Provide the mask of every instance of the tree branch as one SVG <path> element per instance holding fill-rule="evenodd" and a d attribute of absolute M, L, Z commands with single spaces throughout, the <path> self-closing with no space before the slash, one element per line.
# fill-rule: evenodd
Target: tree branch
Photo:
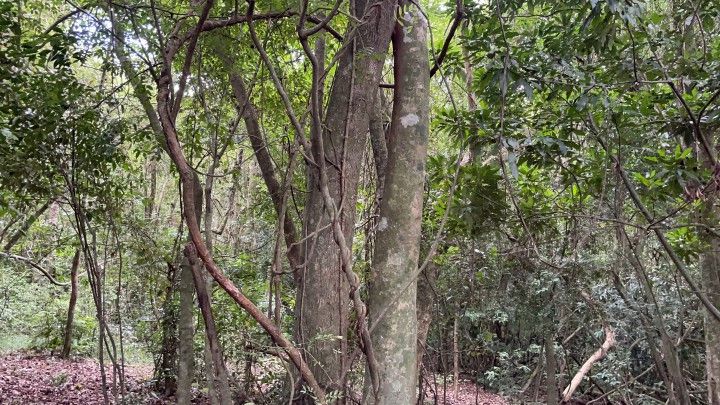
<path fill-rule="evenodd" d="M 464 9 L 463 0 L 456 0 L 456 7 L 454 17 L 447 36 L 446 37 L 442 48 L 433 66 L 430 71 L 430 76 L 432 77 L 438 71 L 446 56 L 453 38 L 461 22 L 466 16 Z"/>
<path fill-rule="evenodd" d="M 563 392 L 563 402 L 565 403 L 569 402 L 573 394 L 580 384 L 585 376 L 596 362 L 603 359 L 609 351 L 616 343 L 614 330 L 609 325 L 605 325 L 603 328 L 605 333 L 605 340 L 601 346 L 581 367 Z"/>
<path fill-rule="evenodd" d="M 24 262 L 41 273 L 54 285 L 64 287 L 69 285 L 69 283 L 62 283 L 58 281 L 45 269 L 41 266 L 30 259 L 25 257 L 8 253 L 0 252 L 0 256 Z"/>
<path fill-rule="evenodd" d="M 205 268 L 234 301 L 259 323 L 264 330 L 268 333 L 273 341 L 284 350 L 317 397 L 320 402 L 325 402 L 325 392 L 319 385 L 300 352 L 284 335 L 280 329 L 250 300 L 244 295 L 216 264 L 203 239 L 199 226 L 199 222 L 194 213 L 195 197 L 192 192 L 194 172 L 186 160 L 178 139 L 173 112 L 170 106 L 171 80 L 172 76 L 172 63 L 181 41 L 170 39 L 164 53 L 164 65 L 158 81 L 157 108 L 162 127 L 167 143 L 168 151 L 179 172 L 182 188 L 183 212 L 192 242 L 187 248 L 194 250 L 205 264 Z M 202 15 L 207 16 L 213 0 L 207 0 Z M 199 23 L 194 32 L 195 39 L 190 40 L 195 43 L 200 32 L 201 23 Z M 182 95 L 182 89 L 179 89 L 178 97 Z M 189 51 L 186 59 L 191 56 Z M 189 251 L 192 256 L 195 252 Z"/>

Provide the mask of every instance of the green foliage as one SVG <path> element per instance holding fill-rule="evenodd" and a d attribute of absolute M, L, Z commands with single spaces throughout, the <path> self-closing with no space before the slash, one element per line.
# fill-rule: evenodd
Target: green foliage
<path fill-rule="evenodd" d="M 458 186 L 440 255 L 434 261 L 443 268 L 436 288 L 446 300 L 439 308 L 441 320 L 463 313 L 462 345 L 481 366 L 476 378 L 487 386 L 509 393 L 518 390 L 543 359 L 538 350 L 550 330 L 557 342 L 571 334 L 578 324 L 594 324 L 588 331 L 579 333 L 569 345 L 556 346 L 558 360 L 572 369 L 570 362 L 586 358 L 603 341 L 598 316 L 621 332 L 618 347 L 592 371 L 596 385 L 615 388 L 627 381 L 619 369 L 638 374 L 652 364 L 650 353 L 655 342 L 629 344 L 644 337 L 637 320 L 657 305 L 669 333 L 676 334 L 702 321 L 690 314 L 680 319 L 666 312 L 691 299 L 648 227 L 661 228 L 675 251 L 696 276 L 696 265 L 707 248 L 705 224 L 715 223 L 709 187 L 717 182 L 701 146 L 699 131 L 714 145 L 716 141 L 718 109 L 718 9 L 713 4 L 695 8 L 689 3 L 654 3 L 591 0 L 566 2 L 524 1 L 466 3 L 461 35 L 448 54 L 443 70 L 454 83 L 465 83 L 472 73 L 471 88 L 453 87 L 453 106 L 440 100 L 434 122 L 440 136 L 447 136 L 454 145 L 468 145 L 476 162 L 459 167 Z M 453 159 L 433 156 L 428 165 L 430 184 L 424 229 L 435 230 L 444 210 L 455 166 Z M 630 199 L 609 155 L 616 155 L 655 222 L 647 225 Z M 658 304 L 639 285 L 623 247 L 630 243 L 648 275 Z M 453 326 L 441 321 L 430 341 L 448 354 L 447 333 Z M 688 343 L 679 355 L 689 361 L 702 351 Z M 600 302 L 591 310 L 579 293 L 585 289 Z M 643 385 L 661 387 L 656 376 L 646 376 Z M 630 241 L 619 236 L 617 219 L 624 225 Z M 692 366 L 686 373 L 702 379 L 702 369 Z M 618 294 L 619 285 L 628 293 L 623 299 Z M 629 396 L 646 395 L 640 387 Z M 643 312 L 638 314 L 633 302 L 639 302 Z"/>
<path fill-rule="evenodd" d="M 59 353 L 63 342 L 65 322 L 67 318 L 67 297 L 69 292 L 57 287 L 52 288 L 48 287 L 39 288 L 40 280 L 32 281 L 34 275 L 21 266 L 15 267 L 4 266 L 0 275 L 0 286 L 3 292 L 3 303 L 0 315 L 0 334 L 8 338 L 0 348 L 6 350 L 16 345 L 10 339 L 21 343 L 19 348 L 30 347 Z M 73 337 L 73 353 L 87 355 L 95 353 L 97 347 L 95 334 L 96 324 L 89 300 L 81 296 L 78 302 L 78 312 L 76 313 Z"/>
<path fill-rule="evenodd" d="M 15 193 L 16 198 L 26 201 L 34 197 L 50 197 L 59 195 L 71 178 L 80 189 L 75 191 L 87 195 L 117 196 L 117 189 L 110 175 L 122 162 L 122 154 L 118 149 L 123 140 L 124 120 L 110 119 L 99 107 L 104 100 L 89 87 L 77 80 L 72 65 L 84 62 L 84 53 L 75 50 L 76 39 L 57 29 L 41 34 L 25 33 L 19 21 L 15 2 L 1 2 L 0 7 L 0 36 L 3 40 L 0 77 L 0 170 L 4 174 L 0 179 L 2 187 Z M 93 209 L 105 209 L 104 205 L 96 203 Z"/>
<path fill-rule="evenodd" d="M 456 234 L 476 235 L 488 230 L 499 224 L 506 214 L 506 197 L 504 191 L 500 186 L 501 177 L 497 166 L 475 163 L 461 166 L 458 171 L 457 182 L 458 186 L 450 202 L 447 197 L 454 181 L 455 163 L 452 159 L 442 155 L 429 157 L 427 168 L 432 200 L 426 203 L 431 208 L 426 219 L 429 231 L 438 224 L 447 209 L 447 203 L 451 204 L 452 215 L 446 230 Z"/>
<path fill-rule="evenodd" d="M 31 346 L 33 349 L 55 353 L 59 353 L 63 345 L 65 322 L 67 318 L 67 309 L 57 311 L 53 314 L 46 312 L 32 320 L 41 324 L 36 327 Z M 91 356 L 97 353 L 96 335 L 97 321 L 93 316 L 81 316 L 75 318 L 74 322 L 72 340 L 72 350 L 73 354 L 83 356 Z"/>

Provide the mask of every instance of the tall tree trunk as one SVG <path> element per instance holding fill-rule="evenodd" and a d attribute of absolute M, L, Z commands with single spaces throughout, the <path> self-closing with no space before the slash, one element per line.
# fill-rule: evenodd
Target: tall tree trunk
<path fill-rule="evenodd" d="M 457 314 L 456 314 L 453 320 L 453 385 L 453 400 L 457 401 L 458 394 L 459 372 L 459 344 L 458 340 L 459 326 L 459 318 Z"/>
<path fill-rule="evenodd" d="M 72 336 L 74 317 L 78 293 L 78 271 L 80 255 L 80 250 L 78 249 L 75 253 L 72 261 L 70 277 L 71 277 L 70 285 L 71 289 L 70 293 L 66 323 L 64 333 L 63 347 L 61 353 L 61 358 L 68 358 L 70 354 L 72 341 Z"/>
<path fill-rule="evenodd" d="M 195 331 L 194 300 L 195 285 L 192 266 L 186 255 L 181 264 L 180 284 L 179 288 L 180 300 L 178 354 L 177 403 L 181 405 L 189 404 L 192 398 L 191 389 L 194 378 L 195 363 L 194 354 L 194 335 Z M 192 172 L 192 189 L 194 206 L 193 211 L 198 224 L 202 215 L 203 190 L 200 184 L 197 174 Z"/>
<path fill-rule="evenodd" d="M 429 68 L 427 60 L 427 21 L 415 4 L 403 4 L 404 13 L 395 27 L 393 36 L 395 91 L 391 126 L 388 138 L 388 160 L 386 168 L 384 195 L 381 203 L 369 292 L 370 319 L 375 328 L 372 333 L 373 346 L 378 364 L 379 383 L 375 400 L 375 404 L 412 404 L 415 400 L 417 357 L 416 276 L 419 258 L 425 163 L 429 130 Z M 387 308 L 382 319 L 377 316 Z"/>
<path fill-rule="evenodd" d="M 197 270 L 193 272 L 199 304 L 206 328 L 204 357 L 209 396 L 213 404 L 228 405 L 232 404 L 227 370 L 222 353 L 222 347 L 219 340 L 212 312 L 212 298 L 213 280 L 211 276 L 202 270 L 202 264 L 195 256 L 189 259 L 198 263 Z M 205 241 L 209 252 L 213 252 L 213 219 L 214 212 L 212 200 L 213 194 L 214 175 L 222 153 L 218 151 L 217 136 L 212 134 L 209 145 L 212 155 L 212 161 L 208 170 L 205 181 Z"/>
<path fill-rule="evenodd" d="M 557 374 L 557 361 L 555 353 L 555 342 L 553 333 L 548 333 L 545 339 L 546 378 L 546 403 L 549 405 L 556 405 L 559 403 L 558 386 L 556 372 Z"/>
<path fill-rule="evenodd" d="M 704 330 L 705 334 L 706 364 L 706 369 L 708 389 L 708 403 L 714 405 L 720 405 L 720 322 L 706 311 Z M 703 285 L 708 297 L 716 307 L 720 307 L 720 238 L 708 235 L 708 247 L 702 257 L 701 266 Z"/>
<path fill-rule="evenodd" d="M 194 305 L 194 285 L 192 268 L 188 261 L 184 259 L 181 265 L 179 293 L 180 305 L 178 321 L 178 351 L 177 384 L 176 400 L 179 405 L 189 405 L 192 398 L 191 390 L 194 373 L 194 334 L 195 330 Z"/>
<path fill-rule="evenodd" d="M 329 98 L 323 133 L 324 154 L 327 165 L 328 190 L 341 215 L 340 221 L 347 247 L 352 246 L 358 182 L 369 125 L 370 112 L 373 107 L 384 62 L 395 20 L 396 0 L 384 0 L 374 3 L 366 9 L 364 0 L 355 0 L 354 16 L 363 16 L 362 23 L 349 29 L 346 37 L 351 41 L 340 56 Z M 344 382 L 340 381 L 346 355 L 348 324 L 349 288 L 341 266 L 342 262 L 340 249 L 334 238 L 330 217 L 320 186 L 320 172 L 310 168 L 308 184 L 309 195 L 305 206 L 304 237 L 322 229 L 303 246 L 306 266 L 298 272 L 296 304 L 296 340 L 304 344 L 311 369 L 323 387 L 344 387 Z"/>

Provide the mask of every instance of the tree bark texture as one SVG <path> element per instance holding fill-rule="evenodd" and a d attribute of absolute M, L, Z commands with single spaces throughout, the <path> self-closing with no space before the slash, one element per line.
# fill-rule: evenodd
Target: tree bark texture
<path fill-rule="evenodd" d="M 554 336 L 552 333 L 548 333 L 545 340 L 546 376 L 546 388 L 547 392 L 546 401 L 547 405 L 557 405 L 559 400 L 558 398 L 557 379 L 556 372 L 557 374 L 557 360 L 555 352 L 555 345 Z"/>
<path fill-rule="evenodd" d="M 720 405 L 720 322 L 706 311 L 704 329 L 705 333 L 706 365 L 706 369 L 708 389 L 708 403 L 714 405 Z M 708 247 L 702 258 L 701 267 L 703 286 L 709 299 L 716 307 L 720 307 L 720 239 L 713 236 L 708 236 Z"/>
<path fill-rule="evenodd" d="M 347 46 L 339 57 L 338 64 L 330 92 L 323 133 L 324 154 L 327 165 L 328 190 L 341 216 L 340 221 L 347 246 L 352 246 L 358 183 L 369 126 L 370 113 L 374 105 L 382 69 L 395 22 L 396 0 L 384 0 L 372 4 L 366 9 L 364 1 L 356 1 L 354 14 L 362 17 L 362 23 L 349 29 L 346 36 Z M 304 214 L 304 236 L 315 234 L 303 246 L 306 266 L 299 271 L 296 301 L 296 339 L 304 345 L 307 361 L 323 387 L 343 386 L 341 379 L 346 354 L 349 319 L 349 286 L 342 269 L 342 253 L 334 238 L 330 215 L 320 185 L 320 172 L 312 167 L 309 171 L 308 189 L 309 193 Z"/>
<path fill-rule="evenodd" d="M 605 338 L 603 343 L 586 361 L 577 372 L 563 392 L 563 403 L 567 403 L 571 400 L 572 396 L 593 365 L 598 361 L 602 360 L 616 343 L 614 330 L 609 325 L 604 326 Z"/>
<path fill-rule="evenodd" d="M 369 292 L 370 320 L 379 322 L 372 333 L 373 345 L 378 364 L 379 384 L 375 399 L 375 404 L 411 404 L 416 400 L 417 345 L 416 280 L 414 276 L 418 266 L 420 245 L 425 164 L 429 131 L 429 84 L 430 74 L 427 59 L 427 39 L 428 27 L 426 19 L 415 5 L 408 3 L 402 8 L 403 12 L 393 34 L 395 91 L 391 126 L 388 138 L 388 160 L 386 169 L 384 195 L 381 203 Z M 375 318 L 384 307 L 390 307 L 382 320 Z"/>
<path fill-rule="evenodd" d="M 194 289 L 192 269 L 190 264 L 185 258 L 181 265 L 179 293 L 180 304 L 178 322 L 178 356 L 176 400 L 179 405 L 189 405 L 192 397 L 191 392 L 191 388 L 194 375 L 194 338 L 195 328 L 194 305 Z"/>
<path fill-rule="evenodd" d="M 70 286 L 71 290 L 70 293 L 66 323 L 64 333 L 63 347 L 61 353 L 61 358 L 68 358 L 70 354 L 72 342 L 72 337 L 74 317 L 78 294 L 78 271 L 80 256 L 80 250 L 78 249 L 75 253 L 72 261 L 70 279 L 71 277 Z"/>
<path fill-rule="evenodd" d="M 435 300 L 435 286 L 438 275 L 438 268 L 431 260 L 418 278 L 417 287 L 417 299 L 416 303 L 417 307 L 418 332 L 417 343 L 417 369 L 420 374 L 424 356 L 427 350 L 426 345 L 428 335 L 432 321 L 432 311 Z"/>

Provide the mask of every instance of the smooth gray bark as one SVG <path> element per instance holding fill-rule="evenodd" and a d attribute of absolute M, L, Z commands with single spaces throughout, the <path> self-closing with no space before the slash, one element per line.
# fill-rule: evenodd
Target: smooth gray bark
<path fill-rule="evenodd" d="M 191 393 L 191 389 L 194 373 L 194 345 L 193 343 L 195 330 L 194 303 L 194 285 L 192 268 L 187 260 L 184 260 L 180 267 L 181 267 L 179 292 L 180 302 L 178 334 L 178 352 L 177 383 L 176 400 L 179 405 L 189 405 L 192 397 Z"/>
<path fill-rule="evenodd" d="M 414 4 L 405 4 L 393 35 L 395 91 L 391 126 L 388 138 L 388 160 L 386 169 L 384 195 L 381 203 L 369 292 L 370 318 L 372 323 L 378 322 L 372 333 L 373 346 L 378 364 L 379 385 L 374 404 L 412 404 L 415 400 L 417 353 L 416 281 L 414 277 L 419 259 L 425 164 L 429 131 L 429 73 L 427 41 L 428 28 L 426 19 Z M 381 320 L 376 317 L 386 307 L 390 308 Z"/>

